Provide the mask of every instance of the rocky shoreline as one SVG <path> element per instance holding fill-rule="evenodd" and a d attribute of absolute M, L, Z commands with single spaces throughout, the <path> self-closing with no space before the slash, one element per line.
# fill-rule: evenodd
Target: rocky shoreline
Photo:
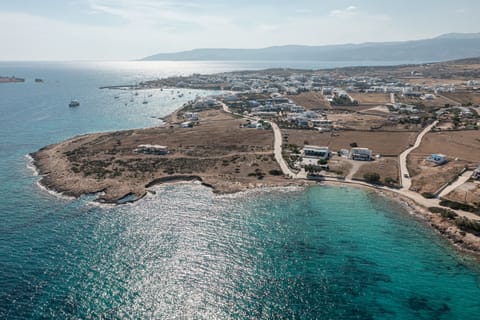
<path fill-rule="evenodd" d="M 217 193 L 232 193 L 254 188 L 291 185 L 292 181 L 283 176 L 273 154 L 273 135 L 272 131 L 239 128 L 242 121 L 218 110 L 211 110 L 202 115 L 202 124 L 193 128 L 163 127 L 81 135 L 56 144 L 44 147 L 30 155 L 41 177 L 41 184 L 47 188 L 68 196 L 78 197 L 84 194 L 100 194 L 97 200 L 106 203 L 116 203 L 131 194 L 140 199 L 147 194 L 147 189 L 155 184 L 177 181 L 186 181 L 197 180 Z M 168 152 L 162 155 L 138 152 L 138 145 L 160 145 L 168 146 Z"/>
<path fill-rule="evenodd" d="M 188 129 L 168 127 L 163 127 L 81 135 L 56 144 L 45 147 L 31 154 L 32 162 L 41 178 L 39 183 L 47 189 L 65 196 L 77 198 L 86 194 L 96 195 L 98 203 L 121 204 L 140 200 L 150 192 L 149 188 L 159 184 L 188 181 L 198 181 L 218 194 L 230 194 L 265 187 L 308 186 L 316 182 L 303 179 L 293 179 L 284 175 L 275 157 L 273 147 L 273 131 L 240 128 L 241 120 L 219 110 L 209 110 L 200 116 L 205 119 L 200 126 Z M 322 184 L 343 185 L 366 188 L 398 201 L 404 205 L 413 215 L 432 227 L 446 240 L 461 251 L 480 258 L 480 237 L 460 229 L 453 221 L 429 211 L 430 203 L 424 204 L 398 192 L 357 181 L 323 181 Z M 165 155 L 138 154 L 134 149 L 140 144 L 161 144 L 169 147 L 169 153 Z"/>
<path fill-rule="evenodd" d="M 234 194 L 262 188 L 291 187 L 306 187 L 315 183 L 311 181 L 304 181 L 288 179 L 286 178 L 272 182 L 243 184 L 237 182 L 234 187 L 226 188 L 225 185 L 218 183 L 218 181 L 212 181 L 206 182 L 205 179 L 198 175 L 181 175 L 164 177 L 155 179 L 145 184 L 145 192 L 138 194 L 129 191 L 114 198 L 104 196 L 105 188 L 83 192 L 78 189 L 71 189 L 63 188 L 57 184 L 54 180 L 49 177 L 51 171 L 39 164 L 36 153 L 32 153 L 27 156 L 32 158 L 32 168 L 36 173 L 35 175 L 40 177 L 38 184 L 50 193 L 56 195 L 73 199 L 86 195 L 98 195 L 98 198 L 94 201 L 105 204 L 124 204 L 121 200 L 131 195 L 135 195 L 135 200 L 130 202 L 139 201 L 151 192 L 150 188 L 160 185 L 167 184 L 198 182 L 203 186 L 211 189 L 213 193 L 221 195 L 230 194 Z"/>
<path fill-rule="evenodd" d="M 327 181 L 318 183 L 318 182 L 287 179 L 275 184 L 250 186 L 246 185 L 233 191 L 231 190 L 219 189 L 214 185 L 204 182 L 200 176 L 171 176 L 153 180 L 146 185 L 146 191 L 132 201 L 121 202 L 121 204 L 142 200 L 150 191 L 149 188 L 162 184 L 197 181 L 217 194 L 232 194 L 258 189 L 264 187 L 272 188 L 283 187 L 306 187 L 319 184 L 324 185 L 355 187 L 375 192 L 380 195 L 397 202 L 406 209 L 409 214 L 420 222 L 431 228 L 455 249 L 471 257 L 480 263 L 480 238 L 470 233 L 465 232 L 460 229 L 451 221 L 431 212 L 426 208 L 412 200 L 397 193 L 377 189 L 374 186 L 370 187 L 353 183 Z M 57 185 L 48 179 L 49 172 L 37 166 L 38 162 L 35 153 L 29 155 L 33 158 L 33 165 L 41 177 L 39 182 L 44 188 L 62 196 L 77 198 L 86 194 L 67 190 L 59 189 Z M 100 196 L 97 201 L 104 204 L 120 204 L 119 200 L 128 196 L 132 193 L 126 193 L 118 199 L 113 200 L 105 199 Z M 87 193 L 88 194 L 99 194 L 105 191 L 100 189 Z"/>

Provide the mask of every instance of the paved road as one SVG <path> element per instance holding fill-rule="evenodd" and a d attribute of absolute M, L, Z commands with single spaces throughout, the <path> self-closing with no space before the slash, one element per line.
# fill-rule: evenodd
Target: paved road
<path fill-rule="evenodd" d="M 265 121 L 270 124 L 274 133 L 274 152 L 275 158 L 281 169 L 284 175 L 293 178 L 301 178 L 306 179 L 306 174 L 304 170 L 297 174 L 293 173 L 284 159 L 282 153 L 282 143 L 283 143 L 281 131 L 277 124 L 273 122 Z M 225 103 L 218 101 L 221 105 L 224 112 L 228 113 L 233 114 L 233 113 Z M 245 119 L 256 120 L 242 115 Z"/>
<path fill-rule="evenodd" d="M 402 189 L 407 190 L 409 190 L 411 186 L 411 182 L 410 178 L 405 178 L 405 174 L 409 177 L 410 177 L 407 166 L 407 158 L 410 153 L 417 148 L 418 148 L 421 143 L 423 138 L 438 122 L 437 120 L 430 125 L 425 128 L 417 137 L 414 145 L 406 150 L 399 156 L 400 168 L 400 177 L 401 179 Z"/>
<path fill-rule="evenodd" d="M 274 132 L 274 152 L 275 158 L 278 163 L 280 166 L 283 173 L 284 174 L 290 177 L 294 178 L 298 177 L 296 176 L 298 175 L 291 171 L 291 170 L 286 162 L 283 157 L 282 152 L 282 136 L 281 131 L 277 124 L 273 122 L 269 122 Z"/>
<path fill-rule="evenodd" d="M 228 113 L 232 113 L 232 112 L 226 104 L 222 102 L 217 100 L 218 104 L 219 102 L 220 104 L 221 105 L 223 110 L 224 110 L 224 112 Z"/>
<path fill-rule="evenodd" d="M 445 196 L 466 182 L 470 179 L 473 173 L 473 170 L 471 171 L 466 170 L 462 175 L 461 174 L 455 182 L 448 186 L 443 190 L 440 193 L 438 197 L 440 198 Z"/>
<path fill-rule="evenodd" d="M 390 103 L 395 104 L 395 94 L 394 93 L 390 93 Z"/>
<path fill-rule="evenodd" d="M 384 190 L 396 193 L 408 198 L 425 207 L 439 207 L 440 199 L 427 199 L 418 193 L 409 190 L 411 183 L 410 179 L 403 179 L 403 174 L 408 173 L 408 170 L 406 166 L 406 159 L 409 153 L 415 149 L 420 145 L 423 138 L 439 121 L 436 121 L 424 129 L 417 137 L 415 144 L 400 155 L 402 183 L 407 180 L 407 186 L 403 185 L 403 188 L 399 190 L 383 186 L 375 186 L 366 182 L 348 179 L 349 180 L 344 180 L 333 178 L 325 177 L 323 181 L 332 181 L 355 185 L 359 185 L 377 189 Z M 274 132 L 274 152 L 275 158 L 282 170 L 283 174 L 294 179 L 306 179 L 307 175 L 304 169 L 297 174 L 293 173 L 282 156 L 282 136 L 281 131 L 277 124 L 273 122 L 269 122 Z M 472 213 L 460 210 L 454 210 L 458 215 L 473 220 L 480 220 L 480 217 Z M 458 187 L 465 178 L 471 172 L 467 171 L 451 186 Z M 232 113 L 226 105 L 222 103 L 223 110 L 228 113 Z"/>

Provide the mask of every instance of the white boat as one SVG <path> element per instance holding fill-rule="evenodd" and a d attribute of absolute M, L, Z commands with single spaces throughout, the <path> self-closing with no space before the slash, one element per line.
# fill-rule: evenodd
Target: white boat
<path fill-rule="evenodd" d="M 78 100 L 71 100 L 70 104 L 69 102 L 69 107 L 76 107 L 80 106 L 80 104 Z"/>

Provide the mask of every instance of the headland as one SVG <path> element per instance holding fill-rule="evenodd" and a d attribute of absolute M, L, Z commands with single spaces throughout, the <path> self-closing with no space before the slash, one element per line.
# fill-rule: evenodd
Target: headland
<path fill-rule="evenodd" d="M 20 78 L 13 76 L 10 77 L 0 76 L 0 83 L 21 83 L 25 82 L 25 80 L 24 78 Z"/>
<path fill-rule="evenodd" d="M 165 123 L 162 127 L 83 135 L 43 148 L 31 155 L 42 177 L 41 183 L 46 187 L 70 196 L 99 193 L 98 202 L 122 203 L 127 199 L 134 201 L 143 197 L 154 184 L 182 180 L 198 180 L 220 193 L 231 193 L 253 188 L 324 183 L 342 183 L 371 188 L 405 202 L 454 244 L 470 252 L 480 253 L 480 188 L 477 169 L 480 152 L 478 145 L 480 59 L 471 59 L 444 63 L 390 67 L 364 67 L 314 71 L 280 69 L 178 77 L 148 81 L 133 86 L 111 87 L 117 90 L 135 90 L 172 87 L 181 88 L 227 90 L 214 97 L 200 97 L 165 118 Z"/>

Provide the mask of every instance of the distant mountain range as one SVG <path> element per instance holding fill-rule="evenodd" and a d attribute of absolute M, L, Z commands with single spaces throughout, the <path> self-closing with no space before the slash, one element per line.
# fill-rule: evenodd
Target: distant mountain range
<path fill-rule="evenodd" d="M 264 60 L 285 61 L 293 60 L 300 61 L 399 61 L 428 62 L 452 60 L 473 57 L 480 57 L 480 33 L 461 34 L 457 33 L 449 33 L 435 38 L 422 40 L 393 42 L 313 46 L 291 45 L 270 47 L 259 49 L 201 49 L 172 53 L 161 53 L 147 57 L 140 60 L 164 60 L 183 61 L 190 60 L 211 61 L 216 60 L 231 61 L 235 60 L 244 61 L 260 61 Z"/>

